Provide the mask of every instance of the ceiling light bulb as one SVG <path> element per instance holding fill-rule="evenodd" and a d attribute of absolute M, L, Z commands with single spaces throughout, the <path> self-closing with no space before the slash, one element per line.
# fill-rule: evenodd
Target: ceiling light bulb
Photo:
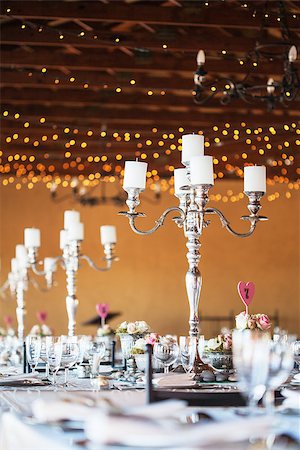
<path fill-rule="evenodd" d="M 197 56 L 197 62 L 198 66 L 201 65 L 205 64 L 205 52 L 203 50 L 199 50 Z"/>
<path fill-rule="evenodd" d="M 297 58 L 297 49 L 295 45 L 292 45 L 289 51 L 288 56 L 289 62 L 295 62 Z"/>
<path fill-rule="evenodd" d="M 267 84 L 267 90 L 268 94 L 272 95 L 274 92 L 275 91 L 274 80 L 273 78 L 269 78 Z"/>

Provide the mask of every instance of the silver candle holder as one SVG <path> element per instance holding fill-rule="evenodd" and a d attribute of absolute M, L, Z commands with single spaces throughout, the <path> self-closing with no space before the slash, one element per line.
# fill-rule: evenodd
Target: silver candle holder
<path fill-rule="evenodd" d="M 53 274 L 56 270 L 57 262 L 65 270 L 66 276 L 66 287 L 67 291 L 66 302 L 66 308 L 68 319 L 68 336 L 75 336 L 76 320 L 76 315 L 79 303 L 76 293 L 77 272 L 80 270 L 80 261 L 86 261 L 92 269 L 100 272 L 104 272 L 110 270 L 114 261 L 119 260 L 115 254 L 116 234 L 114 227 L 110 226 L 100 227 L 110 229 L 107 238 L 103 237 L 102 242 L 104 249 L 104 257 L 105 267 L 100 267 L 88 256 L 81 253 L 81 246 L 83 239 L 83 224 L 82 227 L 82 233 L 73 233 L 71 229 L 61 230 L 60 246 L 62 250 L 62 255 L 52 258 L 52 265 L 49 257 L 48 265 L 44 263 L 44 270 L 39 270 L 38 267 L 39 264 L 37 260 L 38 246 L 27 245 L 28 257 L 29 264 L 35 274 L 45 276 L 48 283 L 52 283 L 53 278 Z M 75 214 L 75 211 L 70 212 Z"/>
<path fill-rule="evenodd" d="M 166 209 L 159 218 L 155 221 L 155 225 L 150 230 L 140 230 L 136 225 L 136 220 L 141 217 L 145 217 L 145 213 L 137 212 L 136 209 L 140 203 L 139 195 L 145 189 L 142 187 L 129 187 L 124 186 L 124 190 L 128 192 L 128 198 L 126 202 L 128 211 L 118 213 L 127 217 L 131 228 L 136 234 L 143 235 L 150 235 L 163 226 L 165 220 L 169 215 L 174 214 L 173 220 L 179 228 L 182 228 L 187 241 L 186 245 L 188 250 L 187 257 L 189 267 L 185 277 L 187 293 L 190 311 L 189 318 L 189 335 L 198 339 L 199 333 L 199 316 L 198 311 L 202 279 L 199 269 L 201 238 L 203 230 L 209 226 L 210 222 L 207 218 L 208 216 L 215 215 L 219 217 L 221 224 L 228 232 L 237 237 L 244 238 L 251 236 L 255 229 L 258 222 L 267 220 L 267 217 L 261 216 L 259 214 L 261 207 L 260 201 L 265 192 L 261 191 L 244 191 L 249 200 L 248 206 L 249 214 L 241 218 L 249 222 L 249 230 L 245 233 L 236 232 L 230 225 L 229 221 L 219 209 L 207 206 L 209 199 L 209 191 L 212 187 L 212 183 L 206 184 L 191 184 L 190 161 L 184 161 L 183 163 L 186 167 L 186 172 L 187 184 L 181 186 L 175 195 L 179 198 L 179 206 Z M 202 370 L 207 369 L 207 366 L 203 364 L 200 358 L 197 344 L 197 354 L 194 369 L 196 379 Z M 213 181 L 213 172 L 211 176 Z"/>

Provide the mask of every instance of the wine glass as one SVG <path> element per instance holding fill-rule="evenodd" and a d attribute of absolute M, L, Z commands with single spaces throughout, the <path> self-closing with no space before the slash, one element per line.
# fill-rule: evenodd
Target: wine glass
<path fill-rule="evenodd" d="M 39 336 L 34 335 L 30 335 L 26 337 L 26 353 L 27 361 L 30 367 L 32 372 L 34 372 L 35 371 L 39 360 L 41 349 L 41 337 Z"/>
<path fill-rule="evenodd" d="M 77 363 L 79 355 L 79 345 L 75 336 L 61 336 L 60 340 L 62 348 L 61 361 L 61 367 L 64 368 L 65 374 L 65 379 L 64 383 L 67 388 L 68 384 L 69 369 Z"/>
<path fill-rule="evenodd" d="M 237 373 L 239 386 L 245 397 L 247 398 L 249 407 L 249 415 L 255 412 L 258 403 L 266 392 L 269 367 L 270 338 L 268 333 L 254 330 L 237 330 L 233 332 L 233 363 Z"/>
<path fill-rule="evenodd" d="M 300 370 L 300 340 L 296 340 L 292 345 L 293 350 L 294 360 L 297 366 L 299 372 Z"/>
<path fill-rule="evenodd" d="M 293 368 L 294 361 L 293 352 L 293 347 L 291 340 L 289 336 L 287 336 L 286 339 L 281 339 L 274 341 L 270 341 L 268 364 L 268 376 L 266 390 L 263 401 L 266 408 L 269 413 L 273 413 L 274 409 L 275 399 L 275 391 L 280 385 L 286 381 L 290 374 Z"/>
<path fill-rule="evenodd" d="M 179 346 L 182 366 L 186 373 L 190 373 L 192 371 L 196 355 L 197 344 L 197 340 L 196 337 L 179 336 Z"/>
<path fill-rule="evenodd" d="M 106 351 L 105 343 L 103 342 L 91 342 L 88 349 L 88 353 L 90 357 L 91 371 L 91 377 L 94 378 L 98 375 L 101 362 L 105 355 Z"/>
<path fill-rule="evenodd" d="M 169 372 L 169 368 L 176 360 L 178 356 L 179 352 L 179 348 L 178 344 L 174 342 L 172 343 L 171 343 L 158 342 L 154 344 L 153 351 L 154 357 L 163 364 L 164 368 L 164 374 L 170 373 Z"/>
<path fill-rule="evenodd" d="M 85 358 L 85 354 L 87 353 L 90 343 L 90 339 L 88 336 L 84 335 L 78 335 L 77 338 L 78 343 L 79 347 L 79 351 L 78 364 L 82 364 Z"/>
<path fill-rule="evenodd" d="M 56 377 L 60 367 L 61 362 L 62 350 L 62 345 L 61 341 L 59 337 L 49 336 L 47 336 L 46 339 L 45 348 L 46 346 L 46 352 L 47 362 L 49 369 L 52 373 L 53 376 L 52 383 L 55 387 L 56 385 Z"/>

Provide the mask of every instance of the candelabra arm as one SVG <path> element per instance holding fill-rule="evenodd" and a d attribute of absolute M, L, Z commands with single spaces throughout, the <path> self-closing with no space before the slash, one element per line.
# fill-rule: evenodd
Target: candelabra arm
<path fill-rule="evenodd" d="M 33 285 L 35 289 L 41 292 L 48 292 L 50 290 L 51 286 L 43 287 L 33 278 L 29 278 L 29 282 Z"/>
<path fill-rule="evenodd" d="M 119 213 L 120 214 L 126 215 L 128 217 L 130 226 L 133 231 L 137 234 L 142 235 L 149 235 L 153 233 L 159 228 L 163 225 L 165 220 L 168 215 L 174 212 L 178 212 L 180 215 L 173 218 L 172 220 L 180 227 L 182 227 L 186 216 L 185 212 L 180 208 L 178 207 L 171 207 L 167 209 L 166 209 L 159 218 L 155 221 L 156 225 L 152 228 L 148 230 L 140 230 L 136 227 L 135 222 L 135 221 L 138 216 L 134 213 L 127 212 Z"/>
<path fill-rule="evenodd" d="M 234 236 L 242 238 L 244 238 L 248 237 L 252 235 L 256 227 L 257 222 L 260 220 L 257 216 L 249 217 L 250 223 L 251 223 L 249 231 L 245 233 L 239 233 L 233 230 L 229 222 L 224 215 L 219 209 L 215 208 L 208 208 L 205 210 L 205 214 L 216 214 L 220 219 L 222 226 L 229 232 Z"/>
<path fill-rule="evenodd" d="M 10 286 L 9 280 L 7 279 L 0 288 L 0 296 L 4 298 L 5 298 L 5 292 Z"/>
<path fill-rule="evenodd" d="M 85 255 L 81 255 L 80 258 L 81 259 L 86 260 L 90 267 L 91 267 L 95 270 L 101 272 L 107 271 L 111 269 L 113 261 L 117 261 L 118 259 L 118 257 L 114 255 L 111 255 L 111 257 L 105 257 L 104 260 L 106 262 L 106 266 L 104 267 L 99 267 L 89 256 Z"/>

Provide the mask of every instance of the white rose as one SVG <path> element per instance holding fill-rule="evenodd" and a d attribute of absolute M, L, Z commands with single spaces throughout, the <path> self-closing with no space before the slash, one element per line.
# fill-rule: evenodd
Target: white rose
<path fill-rule="evenodd" d="M 134 346 L 134 347 L 141 350 L 145 350 L 146 340 L 143 338 L 138 339 L 135 343 Z"/>
<path fill-rule="evenodd" d="M 9 328 L 7 331 L 7 335 L 12 337 L 15 336 L 15 332 L 13 328 Z"/>
<path fill-rule="evenodd" d="M 30 333 L 30 335 L 40 335 L 41 333 L 40 326 L 38 325 L 34 325 L 31 330 Z"/>
<path fill-rule="evenodd" d="M 218 340 L 217 338 L 211 338 L 213 339 L 209 339 L 207 343 L 207 347 L 212 350 L 215 350 L 219 348 L 221 344 Z"/>
<path fill-rule="evenodd" d="M 119 328 L 122 329 L 126 329 L 128 324 L 127 321 L 123 321 L 120 325 Z"/>
<path fill-rule="evenodd" d="M 130 322 L 130 323 L 127 324 L 127 333 L 132 334 L 136 332 L 136 327 L 135 323 Z"/>
<path fill-rule="evenodd" d="M 149 330 L 149 328 L 148 324 L 144 321 L 139 321 L 135 323 L 137 324 L 136 325 L 139 333 L 143 333 Z"/>
<path fill-rule="evenodd" d="M 247 328 L 248 324 L 249 314 L 248 316 L 245 312 L 241 312 L 241 313 L 237 315 L 235 319 L 236 321 L 236 328 L 239 330 L 243 330 Z"/>
<path fill-rule="evenodd" d="M 46 336 L 50 336 L 52 335 L 52 331 L 51 330 L 47 325 L 43 324 L 42 323 L 41 329 L 42 335 Z"/>

